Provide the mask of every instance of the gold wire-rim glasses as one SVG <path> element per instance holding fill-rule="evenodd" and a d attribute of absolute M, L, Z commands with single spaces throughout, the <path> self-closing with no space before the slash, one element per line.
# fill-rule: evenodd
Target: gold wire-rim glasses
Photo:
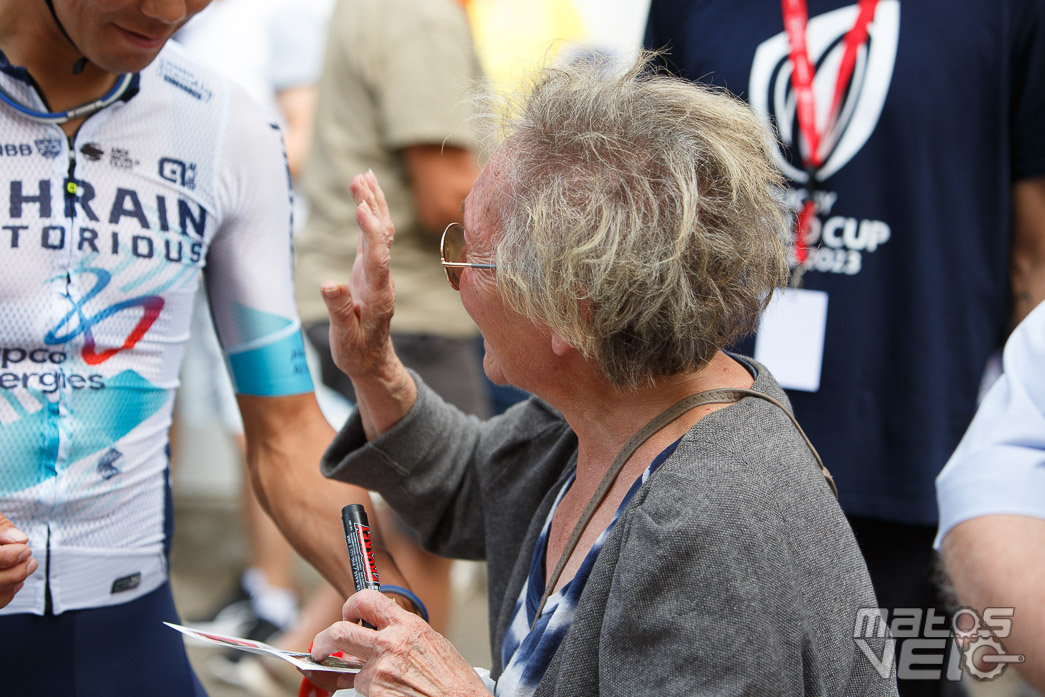
<path fill-rule="evenodd" d="M 465 239 L 465 228 L 459 223 L 453 222 L 446 227 L 442 235 L 440 246 L 440 261 L 449 284 L 456 291 L 460 290 L 461 273 L 464 268 L 493 269 L 497 268 L 495 264 L 467 262 L 462 260 L 467 258 L 467 247 Z"/>

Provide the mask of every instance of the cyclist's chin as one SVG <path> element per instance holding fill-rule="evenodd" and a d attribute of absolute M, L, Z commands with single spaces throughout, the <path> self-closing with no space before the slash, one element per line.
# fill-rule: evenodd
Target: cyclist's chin
<path fill-rule="evenodd" d="M 90 62 L 106 72 L 114 74 L 135 73 L 140 71 L 149 65 L 159 53 L 161 47 L 154 50 L 145 51 L 121 52 L 113 52 L 97 56 L 96 58 L 89 58 Z"/>
<path fill-rule="evenodd" d="M 142 70 L 153 61 L 166 43 L 167 38 L 152 38 L 118 29 L 109 36 L 112 40 L 93 47 L 92 52 L 86 49 L 88 61 L 105 72 L 114 74 L 133 73 Z"/>

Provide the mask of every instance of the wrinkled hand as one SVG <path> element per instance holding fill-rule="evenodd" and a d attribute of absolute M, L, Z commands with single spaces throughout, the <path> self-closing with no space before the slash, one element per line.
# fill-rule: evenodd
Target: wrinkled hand
<path fill-rule="evenodd" d="M 385 197 L 372 171 L 352 178 L 351 190 L 357 206 L 356 217 L 361 233 L 349 283 L 325 282 L 321 288 L 330 316 L 330 347 L 335 364 L 352 379 L 364 378 L 381 372 L 394 359 L 389 334 L 389 327 L 394 308 L 394 289 L 390 272 L 390 252 L 394 231 Z"/>
<path fill-rule="evenodd" d="M 342 608 L 344 621 L 336 623 L 315 637 L 311 656 L 319 662 L 338 650 L 361 661 L 364 665 L 358 674 L 333 677 L 329 674 L 310 672 L 306 675 L 316 685 L 330 691 L 352 687 L 366 697 L 419 696 L 444 697 L 489 696 L 489 692 L 473 669 L 448 641 L 417 616 L 402 609 L 391 599 L 375 591 L 365 590 L 352 595 Z M 363 618 L 377 628 L 366 628 L 356 623 Z"/>
<path fill-rule="evenodd" d="M 38 562 L 31 556 L 32 552 L 27 543 L 29 538 L 11 523 L 4 515 L 0 513 L 0 608 L 4 607 L 10 603 L 14 596 L 22 587 L 26 578 L 38 568 Z"/>

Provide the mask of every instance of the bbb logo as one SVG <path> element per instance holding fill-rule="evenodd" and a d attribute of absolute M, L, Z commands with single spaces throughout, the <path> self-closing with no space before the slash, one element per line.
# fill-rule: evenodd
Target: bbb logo
<path fill-rule="evenodd" d="M 160 159 L 159 164 L 159 176 L 165 180 L 176 184 L 190 190 L 194 190 L 197 167 L 195 163 L 189 163 L 173 158 L 165 157 Z"/>
<path fill-rule="evenodd" d="M 2 143 L 0 146 L 0 154 L 6 157 L 23 156 L 28 156 L 33 154 L 32 146 L 28 143 Z"/>

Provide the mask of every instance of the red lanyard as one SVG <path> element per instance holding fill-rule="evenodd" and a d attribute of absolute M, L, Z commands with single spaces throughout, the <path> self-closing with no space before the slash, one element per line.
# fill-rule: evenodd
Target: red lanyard
<path fill-rule="evenodd" d="M 815 211 L 814 195 L 816 186 L 816 174 L 823 163 L 820 147 L 822 132 L 817 125 L 813 83 L 815 71 L 809 56 L 806 35 L 808 16 L 806 0 L 782 0 L 783 22 L 789 39 L 790 51 L 789 56 L 792 67 L 792 85 L 797 99 L 797 121 L 806 150 L 801 157 L 808 176 L 808 198 L 799 213 L 796 228 L 796 254 L 799 265 L 807 259 L 806 239 Z M 856 21 L 844 38 L 844 51 L 837 78 L 827 125 L 829 129 L 837 117 L 843 96 L 852 79 L 857 50 L 867 40 L 867 28 L 873 18 L 878 0 L 859 0 L 859 11 Z"/>

